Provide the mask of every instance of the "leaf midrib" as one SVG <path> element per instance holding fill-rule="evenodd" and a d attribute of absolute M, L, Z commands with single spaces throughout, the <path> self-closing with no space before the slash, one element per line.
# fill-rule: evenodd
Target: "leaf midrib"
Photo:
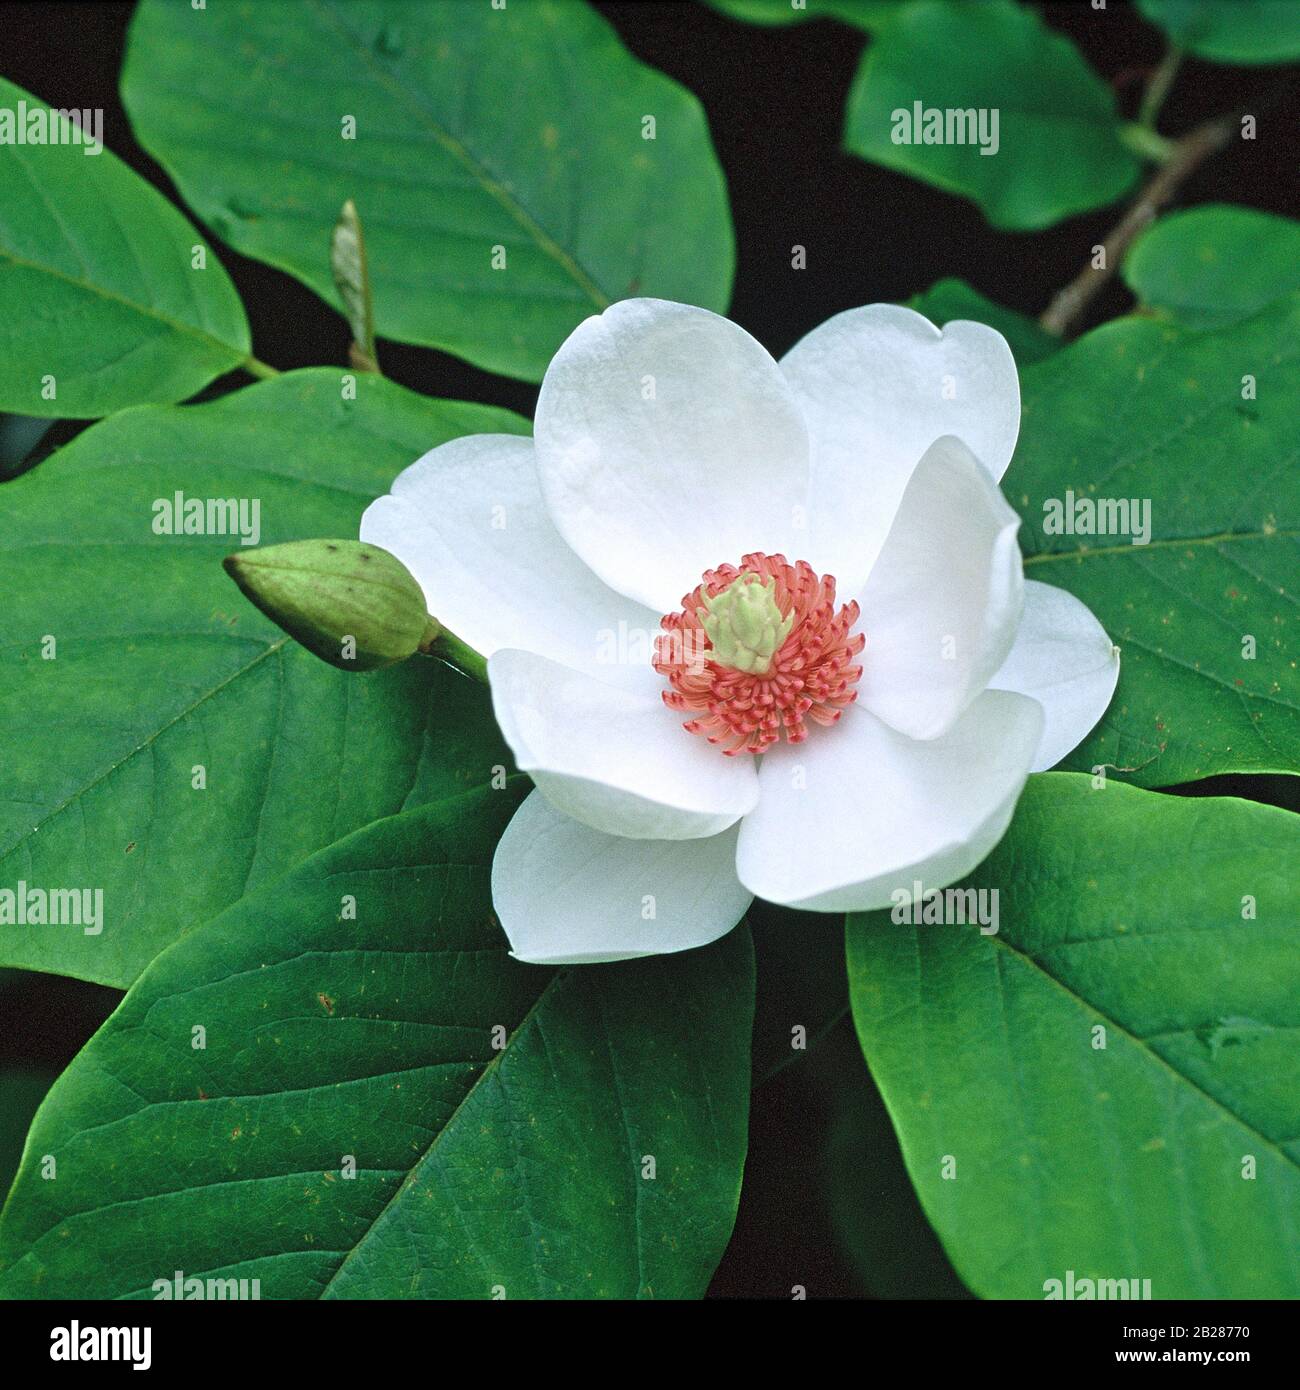
<path fill-rule="evenodd" d="M 173 318 L 151 306 L 142 304 L 127 297 L 53 267 L 26 259 L 1 246 L 0 257 L 18 267 L 57 279 L 97 298 L 120 305 L 143 317 L 161 324 L 171 331 L 199 341 L 217 350 L 235 366 L 249 358 L 248 351 L 217 337 L 203 329 Z"/>
<path fill-rule="evenodd" d="M 411 1165 L 405 1178 L 357 1238 L 317 1295 L 318 1299 L 324 1299 L 333 1285 L 385 1216 L 407 1189 L 414 1176 L 432 1155 L 441 1141 L 453 1127 L 461 1113 L 488 1077 L 494 1073 L 517 1039 L 567 972 L 563 968 L 551 976 L 508 1037 L 505 1044 L 481 1071 L 452 1111 L 445 1123 Z"/>
<path fill-rule="evenodd" d="M 1084 561 L 1097 557 L 1120 555 L 1137 556 L 1154 549 L 1220 545 L 1229 543 L 1271 540 L 1275 538 L 1292 539 L 1300 538 L 1300 529 L 1274 529 L 1268 531 L 1228 532 L 1205 536 L 1160 538 L 1151 540 L 1142 545 L 1127 544 L 1099 547 L 1082 547 L 1069 550 L 1039 552 L 1022 558 L 1025 566 L 1070 560 Z"/>
<path fill-rule="evenodd" d="M 29 830 L 25 830 L 7 845 L 0 847 L 0 858 L 5 858 L 40 830 L 51 820 L 62 813 L 146 749 L 165 733 L 269 657 L 279 652 L 290 640 L 287 634 L 270 643 L 249 662 L 242 666 L 180 710 L 174 717 L 156 729 L 141 743 L 131 749 L 92 780 L 71 793 L 64 801 L 53 807 Z"/>
<path fill-rule="evenodd" d="M 450 156 L 469 172 L 481 189 L 498 203 L 536 244 L 541 251 L 557 263 L 600 311 L 608 307 L 611 300 L 571 253 L 552 237 L 516 196 L 512 195 L 467 146 L 440 122 L 398 76 L 377 63 L 372 53 L 337 14 L 328 0 L 307 0 L 308 7 L 345 39 L 358 60 L 374 77 L 376 81 L 404 103 Z"/>
<path fill-rule="evenodd" d="M 1075 991 L 1033 956 L 1008 942 L 999 935 L 988 938 L 993 944 L 1029 966 L 1039 975 L 1063 993 L 1071 1002 L 1088 1010 L 1104 1019 L 1121 1036 L 1134 1046 L 1138 1053 L 1151 1059 L 1178 1081 L 1206 1099 L 1213 1107 L 1250 1134 L 1285 1163 L 1300 1173 L 1300 1162 L 1212 1093 L 1170 1063 L 1144 1039 L 1133 1033 L 1105 1009 Z"/>

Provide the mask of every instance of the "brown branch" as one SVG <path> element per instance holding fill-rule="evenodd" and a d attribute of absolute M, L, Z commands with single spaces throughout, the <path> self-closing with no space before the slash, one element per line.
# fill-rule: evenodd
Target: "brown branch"
<path fill-rule="evenodd" d="M 1159 210 L 1172 200 L 1182 183 L 1206 160 L 1223 149 L 1229 142 L 1239 125 L 1240 115 L 1232 114 L 1203 124 L 1175 142 L 1172 155 L 1157 171 L 1102 243 L 1104 252 L 1102 267 L 1094 269 L 1091 262 L 1066 286 L 1055 295 L 1038 322 L 1044 330 L 1056 336 L 1065 336 L 1076 324 L 1089 304 L 1114 274 L 1130 244 L 1154 218 Z"/>

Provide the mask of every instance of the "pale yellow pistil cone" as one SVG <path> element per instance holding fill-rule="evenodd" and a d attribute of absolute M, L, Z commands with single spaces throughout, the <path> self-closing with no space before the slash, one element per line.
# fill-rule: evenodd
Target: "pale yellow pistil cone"
<path fill-rule="evenodd" d="M 770 669 L 774 656 L 789 635 L 794 621 L 794 612 L 783 618 L 775 598 L 776 580 L 771 578 L 764 581 L 756 574 L 743 574 L 718 595 L 702 599 L 708 613 L 700 620 L 711 645 L 710 660 L 748 674 L 763 675 Z"/>

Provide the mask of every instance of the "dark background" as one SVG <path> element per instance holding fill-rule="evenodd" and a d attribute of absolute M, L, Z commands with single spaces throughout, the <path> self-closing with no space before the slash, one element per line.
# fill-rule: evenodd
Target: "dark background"
<path fill-rule="evenodd" d="M 688 0 L 606 0 L 596 4 L 637 58 L 675 78 L 702 100 L 729 187 L 739 255 L 731 315 L 778 357 L 807 331 L 843 308 L 878 301 L 903 301 L 942 278 L 956 276 L 995 301 L 1034 317 L 1079 270 L 1123 210 L 1112 206 L 1033 234 L 994 231 L 973 204 L 845 154 L 839 147 L 845 100 L 867 36 L 828 19 L 771 29 L 742 24 Z M 909 1250 L 909 1273 L 885 1280 L 895 1291 L 953 1297 L 961 1288 L 922 1225 L 878 1098 L 842 1021 L 821 1054 L 787 1069 L 755 1093 L 750 1156 L 735 1238 L 712 1284 L 715 1295 L 787 1297 L 800 1284 L 810 1297 L 863 1294 L 869 1287 L 835 1236 L 822 1202 L 824 1135 L 835 1122 L 888 1156 L 873 1161 L 853 1198 L 863 1214 L 856 1247 L 872 1247 L 871 1263 L 887 1271 Z M 117 90 L 131 4 L 10 3 L 0 6 L 0 73 L 55 107 L 103 107 L 108 148 L 184 209 L 168 176 L 134 141 Z M 1231 109 L 1259 109 L 1259 134 L 1201 167 L 1183 186 L 1176 206 L 1220 200 L 1294 214 L 1296 102 L 1277 104 L 1279 69 L 1223 67 L 1187 60 L 1164 106 L 1159 129 L 1172 137 Z M 280 370 L 346 360 L 349 333 L 341 316 L 293 278 L 214 243 L 246 306 L 257 356 Z M 67 1064 L 118 1000 L 117 992 L 69 980 L 0 972 L 0 1061 L 57 1071 Z M 1134 116 L 1144 80 L 1163 52 L 1162 35 L 1120 0 L 1101 11 L 1076 0 L 1036 6 L 1116 90 L 1126 116 Z M 538 388 L 484 372 L 443 353 L 382 341 L 384 374 L 421 393 L 506 406 L 531 416 Z M 1297 809 L 1296 778 L 1235 776 L 1198 783 L 1181 794 L 1236 794 Z M 1124 312 L 1132 301 L 1117 278 L 1095 299 L 1082 328 Z M 37 457 L 67 442 L 85 422 L 55 422 L 39 445 Z M 807 269 L 791 269 L 791 246 L 807 247 Z M 786 983 L 778 968 L 760 986 L 778 994 Z M 825 920 L 785 925 L 796 930 L 826 934 Z M 221 394 L 236 383 L 226 379 L 203 394 Z"/>

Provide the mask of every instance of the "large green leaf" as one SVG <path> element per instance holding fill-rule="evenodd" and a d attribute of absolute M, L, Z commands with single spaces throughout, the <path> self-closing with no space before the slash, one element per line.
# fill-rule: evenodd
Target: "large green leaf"
<path fill-rule="evenodd" d="M 1123 262 L 1122 277 L 1144 307 L 1160 311 L 1191 327 L 1218 326 L 1245 318 L 1300 288 L 1300 223 L 1249 208 L 1226 205 L 1204 205 L 1162 217 L 1137 240 Z"/>
<path fill-rule="evenodd" d="M 0 885 L 103 889 L 104 927 L 96 936 L 74 927 L 0 925 L 0 964 L 29 966 L 124 987 L 183 928 L 205 920 L 255 886 L 368 821 L 489 777 L 507 759 L 482 688 L 423 658 L 365 676 L 335 671 L 304 651 L 247 603 L 222 571 L 220 558 L 241 546 L 237 536 L 154 534 L 155 504 L 175 497 L 239 499 L 259 505 L 262 544 L 313 536 L 354 535 L 364 506 L 425 450 L 449 438 L 486 429 L 523 431 L 526 423 L 508 412 L 421 398 L 381 378 L 359 375 L 356 400 L 342 400 L 339 372 L 318 369 L 266 381 L 207 405 L 132 409 L 93 427 L 31 473 L 3 486 L 0 550 L 7 578 L 0 609 L 0 724 L 7 730 L 4 797 L 0 809 Z M 198 765 L 205 769 L 206 788 L 193 786 Z"/>
<path fill-rule="evenodd" d="M 1151 21 L 1164 29 L 1178 46 L 1200 57 L 1225 63 L 1249 65 L 1283 63 L 1300 58 L 1300 7 L 1292 0 L 1137 0 L 1139 10 Z"/>
<path fill-rule="evenodd" d="M 203 238 L 168 201 L 105 148 L 67 142 L 72 125 L 55 120 L 62 142 L 25 144 L 0 139 L 0 409 L 41 417 L 90 418 L 135 404 L 181 400 L 246 360 L 250 350 L 248 323 L 233 284 Z M 0 77 L 0 118 L 10 113 L 27 138 L 30 120 L 51 121 L 47 105 Z M 202 269 L 194 264 L 201 249 Z"/>
<path fill-rule="evenodd" d="M 153 1280 L 185 1276 L 261 1279 L 261 1297 L 689 1297 L 701 1294 L 732 1230 L 745 1151 L 753 996 L 752 951 L 744 928 L 708 948 L 626 964 L 554 972 L 513 962 L 490 910 L 491 849 L 518 799 L 516 791 L 483 789 L 367 826 L 185 937 L 156 959 L 42 1106 L 0 1233 L 0 1292 L 9 1297 L 150 1297 Z M 38 1157 L 51 1154 L 58 1178 L 42 1180 Z M 205 1048 L 194 1048 L 194 1028 L 206 1028 Z M 354 897 L 355 921 L 339 905 Z"/>
<path fill-rule="evenodd" d="M 889 911 L 851 918 L 847 936 L 851 999 L 863 1050 L 895 1121 L 912 1180 L 959 1273 L 982 1296 L 1042 1298 L 1051 1279 L 1150 1279 L 1153 1298 L 1298 1297 L 1300 1286 L 1300 816 L 1241 800 L 1169 798 L 1114 784 L 1097 791 L 1085 776 L 1049 774 L 1031 780 L 1006 839 L 964 885 L 999 892 L 997 935 L 968 926 L 894 924 Z"/>
<path fill-rule="evenodd" d="M 1294 413 L 1300 382 L 1300 296 L 1247 321 L 1215 333 L 1198 333 L 1143 319 L 1116 320 L 1024 373 L 1022 436 L 1002 488 L 1025 520 L 1020 535 L 1027 577 L 1074 591 L 1091 608 L 1123 651 L 1119 688 L 1098 729 L 1068 758 L 1068 766 L 1085 770 L 1103 763 L 1145 786 L 1170 785 L 1227 771 L 1300 771 L 1300 699 L 1295 584 L 1300 543 L 1300 475 L 1295 466 Z M 1134 499 L 1149 502 L 1150 543 L 1133 545 L 1128 535 L 1047 534 L 1045 503 L 1068 502 L 1067 491 L 1077 499 Z"/>
<path fill-rule="evenodd" d="M 779 26 L 817 18 L 832 18 L 873 32 L 891 18 L 909 0 L 703 0 L 707 5 L 740 21 L 766 26 Z"/>
<path fill-rule="evenodd" d="M 605 21 L 578 0 L 514 0 L 504 8 L 451 0 L 302 0 L 272 4 L 219 0 L 204 9 L 144 0 L 133 19 L 122 92 L 139 140 L 168 170 L 186 199 L 216 232 L 242 252 L 289 271 L 334 305 L 339 302 L 330 267 L 331 233 L 345 199 L 354 200 L 363 225 L 379 335 L 449 350 L 483 367 L 536 381 L 570 329 L 614 299 L 643 293 L 726 310 L 735 255 L 724 183 L 698 102 L 676 84 L 632 59 Z M 356 118 L 355 139 L 343 138 L 347 117 Z"/>
<path fill-rule="evenodd" d="M 1061 347 L 1061 340 L 1042 329 L 1033 320 L 989 300 L 958 278 L 945 278 L 910 299 L 908 305 L 941 327 L 954 320 L 971 320 L 993 327 L 1006 338 L 1021 368 L 1050 355 Z"/>
<path fill-rule="evenodd" d="M 920 0 L 903 8 L 867 50 L 849 96 L 845 129 L 845 147 L 854 154 L 975 200 L 993 227 L 1033 231 L 1118 198 L 1136 181 L 1140 164 L 1122 141 L 1113 95 L 1067 39 L 1047 28 L 1037 14 L 1008 0 Z M 966 136 L 966 143 L 950 142 L 944 117 L 944 143 L 925 143 L 911 118 L 917 102 L 925 110 L 988 113 L 985 135 L 992 137 L 992 113 L 998 115 L 997 146 L 991 155 L 954 121 L 953 135 Z M 907 129 L 896 112 L 908 116 Z"/>

